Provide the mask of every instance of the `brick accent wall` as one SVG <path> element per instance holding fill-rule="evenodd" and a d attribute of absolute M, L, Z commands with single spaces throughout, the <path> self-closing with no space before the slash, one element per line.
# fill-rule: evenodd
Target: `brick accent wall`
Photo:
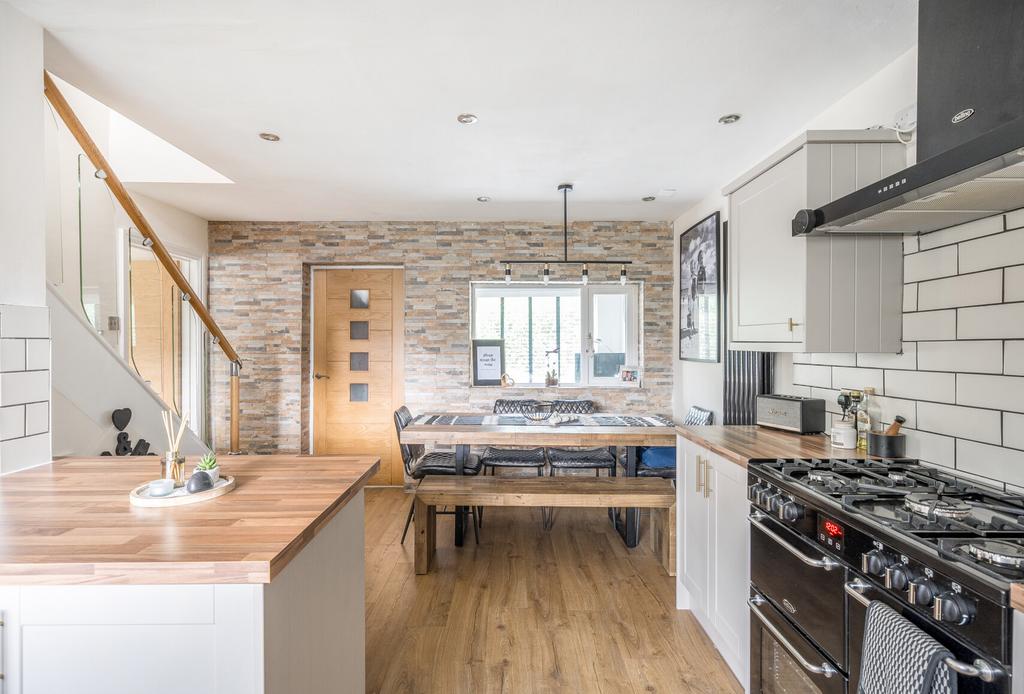
<path fill-rule="evenodd" d="M 840 388 L 877 387 L 886 424 L 897 414 L 907 417 L 908 455 L 964 473 L 1024 487 L 1024 209 L 904 240 L 904 354 L 796 354 L 793 368 L 796 393 L 825 398 L 830 411 L 838 413 L 836 397 Z"/>
<path fill-rule="evenodd" d="M 392 265 L 405 267 L 406 294 L 405 321 L 406 403 L 413 412 L 444 409 L 487 411 L 498 396 L 588 397 L 606 410 L 670 414 L 672 382 L 673 233 L 671 223 L 611 222 L 577 222 L 570 228 L 570 255 L 578 257 L 619 257 L 635 261 L 629 269 L 631 279 L 644 281 L 643 387 L 639 389 L 527 389 L 471 388 L 469 304 L 470 281 L 501 279 L 503 270 L 495 261 L 499 258 L 560 257 L 562 250 L 561 225 L 536 223 L 385 222 L 210 222 L 209 301 L 212 312 L 243 359 L 241 386 L 241 440 L 244 451 L 257 453 L 306 451 L 308 447 L 308 410 L 309 278 L 312 265 Z M 215 347 L 211 354 L 211 431 L 216 449 L 227 449 L 228 365 Z M 619 267 L 590 266 L 591 281 L 610 281 L 618 279 Z M 579 266 L 552 267 L 552 280 L 576 278 Z M 516 271 L 519 279 L 540 271 L 541 266 Z"/>

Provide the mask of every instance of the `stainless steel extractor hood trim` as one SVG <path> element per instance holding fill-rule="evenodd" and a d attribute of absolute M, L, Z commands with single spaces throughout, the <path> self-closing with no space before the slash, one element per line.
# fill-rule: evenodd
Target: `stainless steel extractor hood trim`
<path fill-rule="evenodd" d="M 1024 116 L 974 139 L 928 159 L 816 209 L 799 211 L 793 221 L 793 236 L 821 235 L 827 233 L 887 233 L 877 229 L 862 231 L 856 228 L 855 223 L 928 197 L 1024 161 Z M 978 218 L 1014 209 L 1010 207 L 1003 209 L 979 211 Z M 890 233 L 914 233 L 904 229 L 893 229 Z"/>

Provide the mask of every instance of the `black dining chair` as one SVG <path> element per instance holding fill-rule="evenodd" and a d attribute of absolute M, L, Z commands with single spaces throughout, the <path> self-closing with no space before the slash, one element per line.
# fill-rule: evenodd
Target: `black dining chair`
<path fill-rule="evenodd" d="M 401 431 L 412 422 L 413 418 L 408 408 L 403 405 L 392 414 L 398 439 L 405 472 L 408 477 L 419 481 L 430 475 L 456 475 L 456 461 L 454 452 L 438 451 L 427 452 L 422 444 L 411 444 L 401 443 Z M 463 474 L 473 476 L 478 475 L 481 469 L 479 459 L 471 454 L 464 465 Z M 479 544 L 479 525 L 476 507 L 470 507 L 476 543 Z M 415 503 L 413 502 L 408 513 L 402 535 L 401 544 L 403 544 L 413 517 Z M 438 511 L 439 514 L 452 515 L 455 511 Z"/>
<path fill-rule="evenodd" d="M 554 476 L 556 470 L 570 470 L 593 469 L 596 476 L 600 476 L 600 471 L 605 468 L 612 477 L 616 474 L 617 456 L 617 447 L 600 448 L 550 447 L 546 451 L 550 469 L 550 475 Z M 597 409 L 593 400 L 556 400 L 552 402 L 554 414 L 581 414 L 586 415 L 593 414 Z"/>
<path fill-rule="evenodd" d="M 546 461 L 543 447 L 527 448 L 509 448 L 497 446 L 491 446 L 486 448 L 480 462 L 485 474 L 489 471 L 493 477 L 497 468 L 536 468 L 538 476 L 542 476 Z M 493 408 L 494 415 L 520 415 L 531 410 L 537 406 L 540 402 L 530 399 L 496 399 Z"/>

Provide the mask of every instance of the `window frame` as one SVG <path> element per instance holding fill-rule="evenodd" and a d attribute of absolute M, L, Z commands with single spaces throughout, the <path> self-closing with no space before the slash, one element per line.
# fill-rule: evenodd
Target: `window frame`
<path fill-rule="evenodd" d="M 592 282 L 587 284 L 560 282 L 515 282 L 511 284 L 499 281 L 471 281 L 470 286 L 470 302 L 469 343 L 476 339 L 475 328 L 477 320 L 478 291 L 482 291 L 484 297 L 533 296 L 580 296 L 580 341 L 579 350 L 581 357 L 580 382 L 560 383 L 557 388 L 641 388 L 644 371 L 642 367 L 643 353 L 643 282 L 631 280 L 624 285 L 618 282 Z M 594 296 L 609 294 L 626 294 L 626 366 L 636 365 L 640 372 L 640 379 L 632 382 L 624 382 L 615 377 L 596 377 L 592 376 L 594 360 L 593 340 Z M 545 388 L 544 382 L 517 383 L 512 387 L 523 388 Z"/>

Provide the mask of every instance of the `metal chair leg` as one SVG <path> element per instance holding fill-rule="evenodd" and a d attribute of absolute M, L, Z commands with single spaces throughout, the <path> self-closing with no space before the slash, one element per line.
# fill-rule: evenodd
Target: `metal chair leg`
<path fill-rule="evenodd" d="M 413 518 L 414 508 L 415 504 L 413 502 L 410 506 L 409 511 L 405 524 L 400 544 L 404 544 L 409 527 Z"/>
<path fill-rule="evenodd" d="M 474 534 L 475 538 L 475 543 L 479 546 L 479 524 L 476 507 L 470 507 L 471 514 L 473 523 Z"/>

